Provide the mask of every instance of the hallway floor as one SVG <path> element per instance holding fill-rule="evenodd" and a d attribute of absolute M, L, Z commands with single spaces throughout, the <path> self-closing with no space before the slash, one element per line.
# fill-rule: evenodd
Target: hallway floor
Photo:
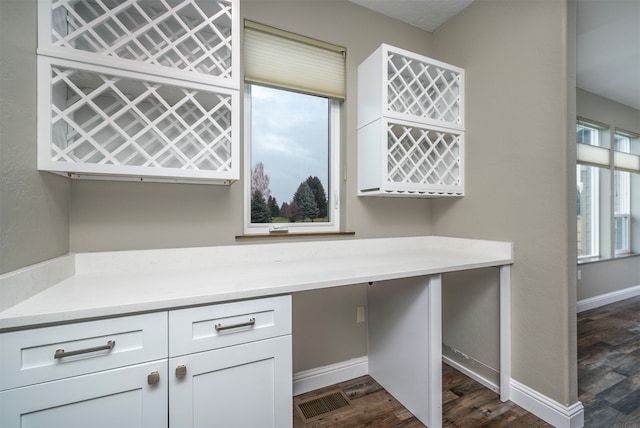
<path fill-rule="evenodd" d="M 550 425 L 511 402 L 501 402 L 498 394 L 488 389 L 472 379 L 443 363 L 443 428 L 494 427 L 526 428 L 551 427 Z M 425 427 L 418 420 L 374 380 L 368 375 L 294 397 L 294 403 L 321 395 L 330 390 L 340 388 L 351 401 L 351 406 L 330 415 L 305 424 L 294 409 L 294 428 L 311 428 L 326 427 L 355 428 L 359 427 L 382 428 L 412 428 Z"/>
<path fill-rule="evenodd" d="M 640 427 L 640 296 L 582 312 L 578 314 L 578 387 L 579 399 L 585 407 L 585 428 L 618 427 Z"/>

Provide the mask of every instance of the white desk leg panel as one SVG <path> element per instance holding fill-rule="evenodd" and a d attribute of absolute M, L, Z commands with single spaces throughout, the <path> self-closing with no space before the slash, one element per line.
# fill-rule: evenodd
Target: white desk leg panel
<path fill-rule="evenodd" d="M 442 338 L 441 305 L 441 274 L 429 276 L 377 282 L 368 288 L 369 332 L 369 343 L 368 362 L 370 375 L 420 420 L 430 428 L 440 428 L 442 424 Z"/>
<path fill-rule="evenodd" d="M 511 396 L 510 391 L 511 369 L 511 297 L 511 265 L 504 265 L 500 267 L 500 374 L 500 398 L 502 402 L 510 400 Z"/>

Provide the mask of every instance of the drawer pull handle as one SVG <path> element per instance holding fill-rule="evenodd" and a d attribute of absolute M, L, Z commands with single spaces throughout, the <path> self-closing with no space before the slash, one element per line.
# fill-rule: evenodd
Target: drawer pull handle
<path fill-rule="evenodd" d="M 223 325 L 219 323 L 215 325 L 215 330 L 218 331 L 222 331 L 235 328 L 251 326 L 252 328 L 255 324 L 255 318 L 251 318 L 249 321 L 242 323 L 235 324 L 224 326 Z"/>
<path fill-rule="evenodd" d="M 71 351 L 66 351 L 63 349 L 59 349 L 55 351 L 54 358 L 59 359 L 66 357 L 88 353 L 106 350 L 112 350 L 115 346 L 115 340 L 109 340 L 106 345 L 83 349 Z"/>

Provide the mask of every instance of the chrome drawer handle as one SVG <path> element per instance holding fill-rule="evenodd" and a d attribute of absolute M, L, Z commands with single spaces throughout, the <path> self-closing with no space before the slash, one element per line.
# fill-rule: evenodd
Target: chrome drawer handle
<path fill-rule="evenodd" d="M 82 354 L 89 353 L 106 350 L 112 350 L 115 346 L 116 343 L 115 340 L 109 340 L 106 345 L 83 349 L 71 351 L 66 351 L 63 349 L 59 349 L 55 351 L 54 358 L 57 359 Z"/>
<path fill-rule="evenodd" d="M 223 325 L 219 323 L 215 325 L 215 330 L 218 331 L 222 331 L 224 330 L 250 326 L 253 327 L 255 324 L 255 318 L 251 318 L 248 322 L 241 323 L 224 326 Z"/>

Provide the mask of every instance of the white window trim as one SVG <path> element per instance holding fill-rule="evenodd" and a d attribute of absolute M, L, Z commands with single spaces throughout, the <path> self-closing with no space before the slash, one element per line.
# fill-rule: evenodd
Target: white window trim
<path fill-rule="evenodd" d="M 288 235 L 312 233 L 335 232 L 340 231 L 340 137 L 341 133 L 340 128 L 341 104 L 339 100 L 329 98 L 329 160 L 328 207 L 327 211 L 331 221 L 321 223 L 317 222 L 273 223 L 251 224 L 251 143 L 251 84 L 245 84 L 244 89 L 244 187 L 243 195 L 244 203 L 244 234 L 250 235 L 269 234 L 278 235 L 285 231 Z"/>
<path fill-rule="evenodd" d="M 631 218 L 630 214 L 625 213 L 623 214 L 614 214 L 614 226 L 615 228 L 616 218 L 626 218 L 627 225 L 627 233 L 626 239 L 627 247 L 622 249 L 614 248 L 614 252 L 616 256 L 626 255 L 631 253 Z M 614 246 L 615 248 L 615 241 Z M 615 237 L 615 232 L 614 235 Z"/>
<path fill-rule="evenodd" d="M 613 238 L 614 256 L 626 255 L 631 253 L 631 241 L 632 237 L 631 230 L 632 223 L 631 218 L 631 179 L 630 172 L 623 169 L 618 169 L 617 162 L 614 161 L 613 185 L 615 190 L 624 191 L 626 200 L 624 210 L 620 211 L 615 210 L 617 207 L 614 200 L 613 224 L 614 222 L 614 240 Z M 614 160 L 620 154 L 631 154 L 631 139 L 634 138 L 633 134 L 614 128 L 613 132 L 614 150 Z M 626 247 L 622 249 L 618 249 L 615 240 L 616 236 L 615 227 L 617 218 L 626 218 L 627 227 L 626 234 Z M 626 178 L 623 188 L 617 188 L 616 179 L 616 173 L 624 174 Z M 615 146 L 616 137 L 620 137 L 626 139 L 626 144 L 619 151 Z"/>
<path fill-rule="evenodd" d="M 594 233 L 593 231 L 593 247 L 595 252 L 591 254 L 579 255 L 578 257 L 578 261 L 583 261 L 600 257 L 600 202 L 599 204 L 600 196 L 600 185 L 599 168 L 588 165 L 585 166 L 594 168 L 595 173 L 591 175 L 591 186 L 593 190 L 593 194 L 591 200 L 591 206 L 590 208 L 592 212 Z"/>

